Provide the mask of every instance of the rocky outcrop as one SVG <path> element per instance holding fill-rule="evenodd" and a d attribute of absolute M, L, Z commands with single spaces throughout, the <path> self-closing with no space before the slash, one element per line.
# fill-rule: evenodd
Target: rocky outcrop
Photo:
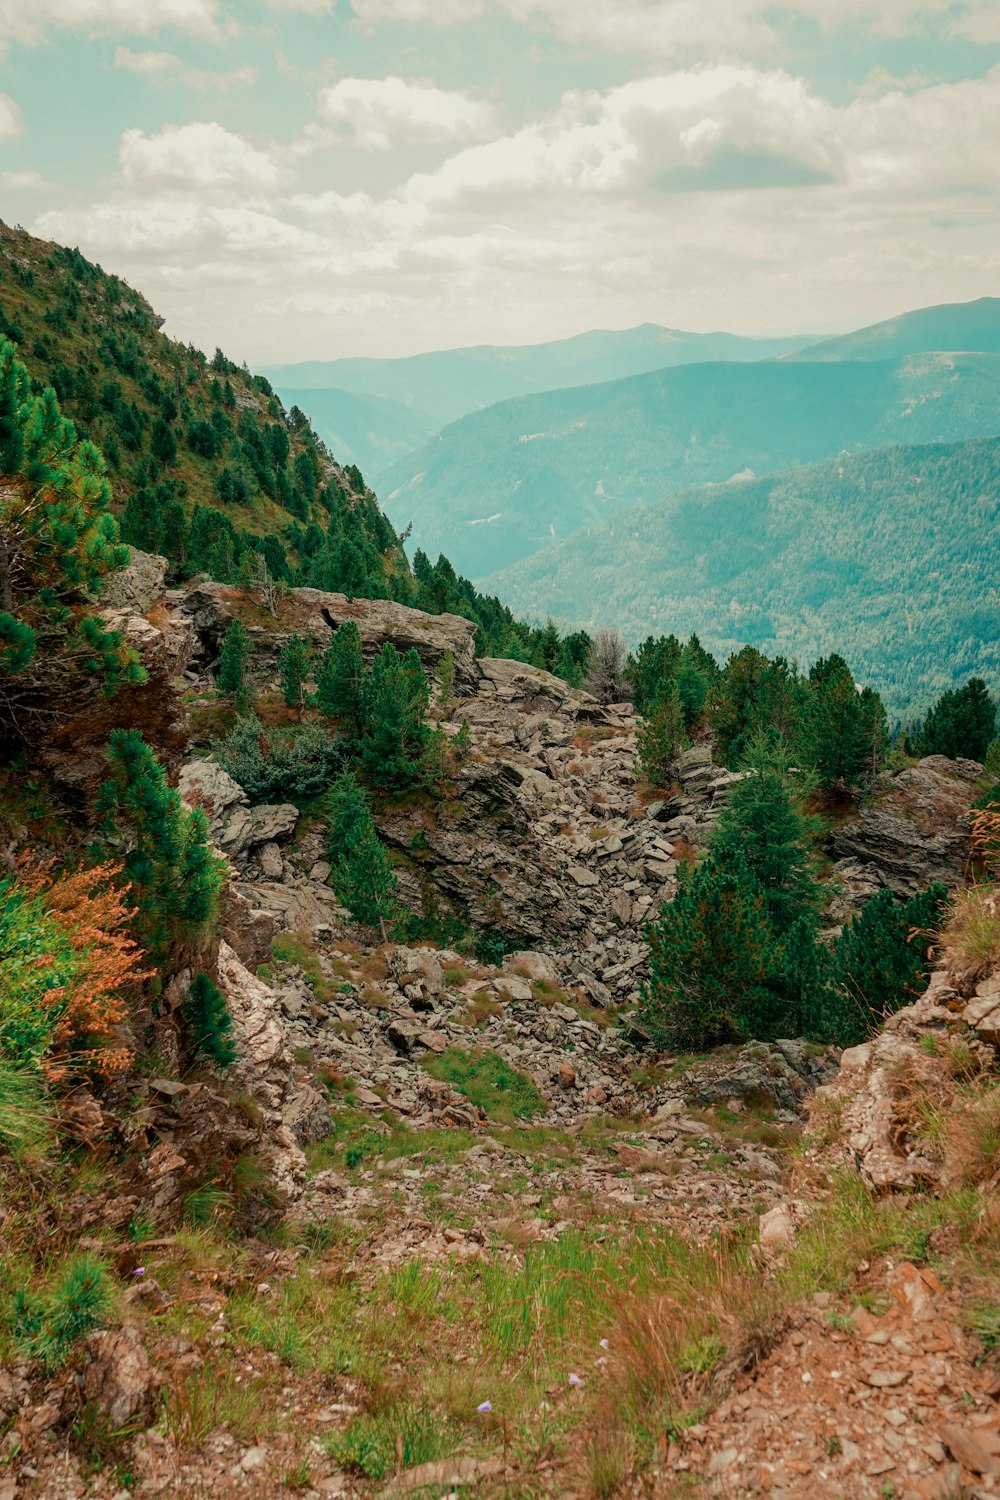
<path fill-rule="evenodd" d="M 257 672 L 273 666 L 290 633 L 309 635 L 321 651 L 339 626 L 350 620 L 359 626 L 364 654 L 368 660 L 387 642 L 402 653 L 415 648 L 427 673 L 435 675 L 446 652 L 454 658 L 456 686 L 472 689 L 481 677 L 474 655 L 475 624 L 459 616 L 429 614 L 386 600 L 349 599 L 344 595 L 305 588 L 290 589 L 277 601 L 275 618 L 269 618 L 246 591 L 222 584 L 208 582 L 168 595 L 171 612 L 189 622 L 197 642 L 195 665 L 202 670 L 215 664 L 226 629 L 232 620 L 239 617 L 247 628 L 254 646 L 254 665 Z"/>
<path fill-rule="evenodd" d="M 940 1134 L 929 1129 L 929 1110 L 947 1118 L 963 1084 L 993 1068 L 1000 1041 L 1000 976 L 981 981 L 971 999 L 958 994 L 947 971 L 932 973 L 927 989 L 918 1000 L 893 1014 L 875 1039 L 842 1052 L 840 1072 L 829 1086 L 818 1090 L 815 1097 L 816 1129 L 833 1113 L 837 1123 L 837 1137 L 867 1183 L 880 1191 L 949 1187 L 952 1173 Z M 947 1064 L 948 1051 L 956 1040 L 962 1044 L 962 1068 L 950 1071 Z"/>
<path fill-rule="evenodd" d="M 223 768 L 213 761 L 199 759 L 187 762 L 181 769 L 177 787 L 187 806 L 200 808 L 207 816 L 213 843 L 234 864 L 240 864 L 251 850 L 275 846 L 291 834 L 298 819 L 298 809 L 292 804 L 264 804 L 251 806 L 245 792 Z M 283 873 L 279 852 L 277 875 Z"/>
<path fill-rule="evenodd" d="M 963 881 L 969 856 L 969 810 L 978 792 L 982 768 L 977 762 L 933 756 L 882 781 L 873 799 L 861 812 L 834 833 L 828 847 L 837 862 L 832 873 L 844 886 L 843 909 L 834 910 L 834 919 L 842 920 L 878 888 L 888 888 L 907 898 L 937 881 L 954 888 Z"/>

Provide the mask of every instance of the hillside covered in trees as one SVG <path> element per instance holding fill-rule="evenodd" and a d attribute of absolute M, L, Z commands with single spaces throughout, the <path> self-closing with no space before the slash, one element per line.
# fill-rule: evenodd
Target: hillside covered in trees
<path fill-rule="evenodd" d="M 219 349 L 210 357 L 161 333 L 162 321 L 141 294 L 78 252 L 0 225 L 0 337 L 13 343 L 36 395 L 50 388 L 79 434 L 100 448 L 123 542 L 166 556 L 179 580 L 202 572 L 223 583 L 260 575 L 280 586 L 303 585 L 466 615 L 479 625 L 479 649 L 532 659 L 545 649 L 545 664 L 559 668 L 559 656 L 543 633 L 521 623 L 497 600 L 483 597 L 440 556 L 436 564 L 418 555 L 411 570 L 399 538 L 355 465 L 339 465 L 297 405 L 286 410 L 265 377 L 238 366 Z"/>
<path fill-rule="evenodd" d="M 839 649 L 861 679 L 877 686 L 897 713 L 922 704 L 969 673 L 995 682 L 1000 671 L 997 636 L 996 539 L 1000 522 L 1000 440 L 957 444 L 890 448 L 759 479 L 707 487 L 628 511 L 492 576 L 488 584 L 524 612 L 547 612 L 586 627 L 611 619 L 633 640 L 655 631 L 696 632 L 706 647 L 722 658 L 746 643 L 808 662 Z"/>
<path fill-rule="evenodd" d="M 475 580 L 636 504 L 654 504 L 696 485 L 757 476 L 891 444 L 954 441 L 996 434 L 1000 404 L 1000 355 L 928 353 L 893 361 L 804 363 L 778 360 L 752 364 L 694 364 L 589 387 L 556 391 L 503 403 L 462 419 L 391 470 L 382 481 L 383 504 L 398 526 L 412 525 L 413 544 L 433 552 L 446 544 L 456 566 Z"/>

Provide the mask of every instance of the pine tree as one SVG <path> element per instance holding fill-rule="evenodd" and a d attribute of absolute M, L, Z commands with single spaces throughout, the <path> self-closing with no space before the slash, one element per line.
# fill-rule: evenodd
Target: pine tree
<path fill-rule="evenodd" d="M 304 690 L 310 664 L 309 641 L 293 633 L 288 639 L 279 656 L 278 663 L 284 701 L 287 706 L 296 710 L 300 717 L 304 704 Z"/>
<path fill-rule="evenodd" d="M 660 699 L 654 702 L 638 734 L 639 759 L 646 778 L 652 786 L 663 786 L 669 777 L 672 765 L 681 749 L 686 743 L 683 715 L 677 685 L 674 681 Z"/>
<path fill-rule="evenodd" d="M 392 918 L 395 908 L 396 879 L 386 853 L 379 840 L 373 817 L 363 793 L 349 772 L 338 779 L 330 795 L 330 827 L 328 852 L 332 869 L 331 881 L 339 898 L 356 919 L 368 926 L 379 928 L 386 940 L 386 925 Z"/>
<path fill-rule="evenodd" d="M 791 788 L 787 756 L 759 738 L 747 753 L 743 779 L 731 788 L 727 803 L 716 824 L 709 845 L 714 858 L 724 863 L 736 857 L 744 861 L 758 882 L 776 936 L 780 941 L 803 918 L 816 919 L 820 896 L 806 842 L 810 824 L 797 810 Z"/>
<path fill-rule="evenodd" d="M 238 1053 L 232 1036 L 233 1022 L 225 1000 L 218 988 L 207 975 L 200 973 L 194 976 L 189 987 L 185 1011 L 196 1051 L 206 1056 L 223 1069 L 230 1067 L 237 1059 Z"/>
<path fill-rule="evenodd" d="M 429 696 L 428 684 L 417 653 L 411 649 L 402 659 L 392 643 L 385 643 L 362 682 L 361 701 L 362 734 L 359 749 L 359 759 L 372 784 L 387 791 L 406 791 L 423 779 L 420 761 L 429 737 L 425 719 Z"/>
<path fill-rule="evenodd" d="M 209 841 L 207 820 L 201 811 L 184 809 L 177 792 L 169 787 L 163 767 L 137 730 L 115 729 L 109 737 L 107 756 L 112 774 L 99 791 L 98 806 L 108 832 L 124 838 L 129 845 L 123 864 L 136 907 L 136 928 L 143 945 L 161 967 L 182 962 L 185 951 L 199 946 L 212 920 L 225 879 L 226 863 L 213 853 Z"/>
<path fill-rule="evenodd" d="M 884 709 L 878 694 L 869 689 L 859 692 L 846 662 L 836 654 L 815 663 L 809 674 L 809 694 L 798 736 L 797 747 L 803 760 L 814 769 L 821 786 L 828 790 L 870 784 L 883 758 L 888 739 Z"/>
<path fill-rule="evenodd" d="M 912 1001 L 926 985 L 934 929 L 939 927 L 948 893 L 944 885 L 935 885 L 902 903 L 887 889 L 872 897 L 840 934 L 833 951 L 833 976 L 836 986 L 821 1021 L 825 1039 L 849 1046 L 861 1042 L 890 1014 Z"/>
<path fill-rule="evenodd" d="M 160 415 L 154 418 L 151 431 L 150 450 L 153 456 L 163 468 L 171 468 L 177 461 L 177 443 L 169 426 Z"/>
<path fill-rule="evenodd" d="M 940 754 L 952 759 L 966 758 L 983 762 L 995 733 L 997 705 L 982 679 L 972 677 L 964 687 L 946 691 L 929 710 L 918 741 L 920 755 Z"/>
<path fill-rule="evenodd" d="M 363 674 L 362 640 L 358 626 L 354 621 L 345 621 L 333 634 L 321 658 L 316 671 L 316 705 L 322 714 L 343 724 L 346 731 L 356 733 L 360 727 L 361 682 Z"/>
<path fill-rule="evenodd" d="M 220 653 L 217 686 L 220 691 L 241 702 L 246 698 L 248 686 L 248 670 L 252 652 L 251 638 L 240 620 L 234 618 L 227 628 Z"/>
<path fill-rule="evenodd" d="M 102 578 L 128 564 L 129 548 L 119 543 L 117 525 L 109 510 L 110 492 L 102 456 L 91 443 L 80 440 L 72 423 L 62 416 L 53 390 L 33 395 L 25 367 L 17 361 L 13 345 L 0 337 L 0 487 L 4 495 L 0 525 L 0 678 L 4 687 L 0 717 L 10 727 L 21 728 L 30 712 L 32 725 L 58 713 L 71 697 L 75 674 L 98 676 L 109 695 L 120 685 L 146 680 L 137 657 L 115 632 L 107 631 L 88 607 L 89 596 L 99 592 Z"/>
<path fill-rule="evenodd" d="M 642 994 L 639 1017 L 656 1043 L 680 1048 L 704 1048 L 738 1036 L 745 1030 L 740 1018 L 770 1012 L 769 988 L 778 956 L 763 894 L 754 876 L 737 853 L 723 866 L 710 855 L 683 881 L 676 896 L 646 928 L 650 949 L 650 979 Z"/>

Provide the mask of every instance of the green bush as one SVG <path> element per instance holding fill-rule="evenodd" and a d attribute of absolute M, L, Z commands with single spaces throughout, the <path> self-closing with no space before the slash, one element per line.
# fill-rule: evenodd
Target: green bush
<path fill-rule="evenodd" d="M 431 1412 L 419 1408 L 395 1407 L 386 1411 L 357 1418 L 342 1432 L 333 1434 L 324 1441 L 328 1453 L 341 1468 L 378 1481 L 393 1473 L 399 1458 L 404 1470 L 446 1456 L 454 1445 L 454 1440 Z"/>
<path fill-rule="evenodd" d="M 929 957 L 934 932 L 942 920 L 948 893 L 945 886 L 938 884 L 904 902 L 887 889 L 874 896 L 842 931 L 833 950 L 833 984 L 818 1027 L 825 1040 L 833 1040 L 842 1045 L 854 1045 L 864 1041 L 886 1017 L 912 1001 L 925 988 L 930 968 Z"/>
<path fill-rule="evenodd" d="M 344 740 L 331 734 L 321 722 L 309 721 L 284 728 L 264 728 L 254 714 L 240 718 L 227 738 L 214 747 L 217 760 L 243 789 L 253 804 L 289 801 L 297 804 L 322 794 L 342 769 L 345 757 Z"/>
<path fill-rule="evenodd" d="M 232 1037 L 232 1019 L 225 1000 L 218 988 L 207 975 L 200 973 L 192 978 L 185 1009 L 196 1050 L 213 1061 L 221 1068 L 227 1068 L 237 1061 L 237 1050 Z"/>
<path fill-rule="evenodd" d="M 26 1356 L 41 1359 L 48 1371 L 55 1371 L 62 1366 L 77 1345 L 105 1321 L 113 1303 L 110 1277 L 104 1264 L 93 1255 L 81 1253 L 66 1261 L 50 1286 L 41 1295 L 21 1290 L 15 1298 L 13 1312 L 14 1332 Z"/>

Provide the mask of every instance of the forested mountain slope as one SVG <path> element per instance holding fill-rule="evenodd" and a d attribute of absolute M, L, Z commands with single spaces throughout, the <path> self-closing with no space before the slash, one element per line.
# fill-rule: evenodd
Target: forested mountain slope
<path fill-rule="evenodd" d="M 797 361 L 882 360 L 931 351 L 954 351 L 1000 353 L 1000 298 L 983 297 L 971 302 L 938 305 L 914 310 L 848 334 L 810 345 L 786 356 Z"/>
<path fill-rule="evenodd" d="M 433 418 L 437 428 L 494 403 L 530 393 L 617 379 L 651 370 L 703 361 L 751 361 L 771 358 L 801 348 L 806 338 L 746 338 L 726 333 L 698 334 L 646 324 L 627 330 L 593 330 L 568 339 L 528 346 L 481 346 L 438 351 L 398 359 L 350 358 L 267 367 L 265 371 L 280 391 L 337 387 L 410 405 Z"/>
<path fill-rule="evenodd" d="M 320 437 L 343 461 L 360 467 L 377 488 L 380 474 L 435 435 L 441 424 L 426 412 L 404 402 L 336 387 L 298 388 L 281 385 L 279 389 L 284 401 L 305 411 Z"/>
<path fill-rule="evenodd" d="M 859 679 L 876 686 L 897 711 L 916 706 L 973 672 L 995 683 L 1000 677 L 1000 601 L 995 590 L 1000 554 L 1000 440 L 889 448 L 757 480 L 701 488 L 650 506 L 636 507 L 490 577 L 487 583 L 519 610 L 554 614 L 584 626 L 614 620 L 634 642 L 653 632 L 697 633 L 704 645 L 722 657 L 746 643 L 808 663 L 837 649 L 849 658 Z"/>
<path fill-rule="evenodd" d="M 499 601 L 482 597 L 442 559 L 416 558 L 413 572 L 392 527 L 356 465 L 338 463 L 298 406 L 286 411 L 265 377 L 237 366 L 218 349 L 211 358 L 164 335 L 161 320 L 142 295 L 79 253 L 0 224 L 0 343 L 11 340 L 37 394 L 50 387 L 80 434 L 97 444 L 104 456 L 123 541 L 167 557 L 177 580 L 202 572 L 221 582 L 240 582 L 263 569 L 275 584 L 304 585 L 370 598 L 389 598 L 439 613 L 451 611 L 477 621 L 479 649 L 533 659 L 543 644 L 543 633 L 522 624 Z"/>
<path fill-rule="evenodd" d="M 390 471 L 382 487 L 383 504 L 397 526 L 413 525 L 413 543 L 434 555 L 443 546 L 463 572 L 476 579 L 631 505 L 649 503 L 701 483 L 725 481 L 749 471 L 758 475 L 855 451 L 901 442 L 956 441 L 1000 431 L 1000 356 L 923 354 L 896 361 L 801 364 L 779 361 L 754 364 L 700 364 L 507 402 L 459 421 Z"/>

